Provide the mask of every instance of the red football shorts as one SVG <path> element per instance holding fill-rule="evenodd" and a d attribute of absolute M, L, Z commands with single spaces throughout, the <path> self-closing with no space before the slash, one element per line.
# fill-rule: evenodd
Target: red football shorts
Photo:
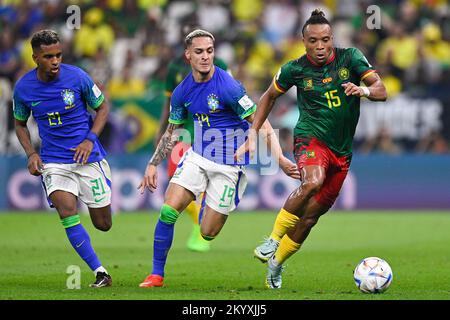
<path fill-rule="evenodd" d="M 323 205 L 331 207 L 338 196 L 350 166 L 351 159 L 351 155 L 339 157 L 332 151 L 328 148 L 326 144 L 315 138 L 309 137 L 296 137 L 294 141 L 294 155 L 299 170 L 306 166 L 313 165 L 317 165 L 326 169 L 326 177 L 320 190 L 314 197 L 317 202 Z"/>
<path fill-rule="evenodd" d="M 172 151 L 168 159 L 168 163 L 167 172 L 169 179 L 173 176 L 177 168 L 179 162 L 183 155 L 191 146 L 192 145 L 181 142 L 177 142 Z"/>

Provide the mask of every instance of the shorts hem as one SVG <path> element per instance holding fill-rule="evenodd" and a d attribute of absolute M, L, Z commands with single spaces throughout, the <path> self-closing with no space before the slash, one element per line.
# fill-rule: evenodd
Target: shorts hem
<path fill-rule="evenodd" d="M 216 205 L 211 205 L 207 199 L 205 200 L 205 204 L 211 208 L 212 209 L 216 211 L 221 214 L 229 216 L 228 215 L 235 209 L 229 210 L 225 210 L 225 212 L 223 212 L 225 208 L 221 208 Z"/>
<path fill-rule="evenodd" d="M 195 193 L 197 192 L 193 191 L 191 186 L 189 186 L 181 181 L 177 180 L 173 180 L 173 177 L 169 182 L 169 183 L 173 183 L 178 185 L 184 188 L 190 192 L 194 195 L 194 200 L 195 200 L 199 197 L 202 192 Z"/>

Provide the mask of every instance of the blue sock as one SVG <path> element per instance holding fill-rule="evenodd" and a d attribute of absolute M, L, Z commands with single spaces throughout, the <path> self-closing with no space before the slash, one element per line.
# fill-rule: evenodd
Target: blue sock
<path fill-rule="evenodd" d="M 69 240 L 73 247 L 79 255 L 88 265 L 92 271 L 93 271 L 100 267 L 101 263 L 98 258 L 92 247 L 90 242 L 90 238 L 88 234 L 82 225 L 81 226 L 79 215 L 74 215 L 76 216 L 71 216 L 62 220 L 62 223 L 65 228 L 67 236 Z"/>
<path fill-rule="evenodd" d="M 156 274 L 164 277 L 164 269 L 166 262 L 168 253 L 172 244 L 174 236 L 174 223 L 165 223 L 159 219 L 156 225 L 155 229 L 153 250 L 153 269 L 152 274 Z"/>

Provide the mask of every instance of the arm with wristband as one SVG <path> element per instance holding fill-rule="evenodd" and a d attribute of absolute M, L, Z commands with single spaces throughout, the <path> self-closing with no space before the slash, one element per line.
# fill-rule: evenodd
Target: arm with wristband
<path fill-rule="evenodd" d="M 91 129 L 88 133 L 85 138 L 76 148 L 72 149 L 75 153 L 73 158 L 76 163 L 86 164 L 91 154 L 93 148 L 95 144 L 107 121 L 109 112 L 109 108 L 108 104 L 104 101 L 95 109 L 96 115 L 93 125 Z"/>

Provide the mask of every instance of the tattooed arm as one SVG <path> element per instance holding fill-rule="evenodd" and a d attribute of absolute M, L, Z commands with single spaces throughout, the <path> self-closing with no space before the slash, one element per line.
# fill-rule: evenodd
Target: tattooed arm
<path fill-rule="evenodd" d="M 172 150 L 178 140 L 179 137 L 175 129 L 179 128 L 182 125 L 173 124 L 169 123 L 167 128 L 165 132 L 161 138 L 153 155 L 147 165 L 144 177 L 140 184 L 138 188 L 142 194 L 145 190 L 146 187 L 152 193 L 157 187 L 157 170 L 156 168 L 165 158 Z"/>

